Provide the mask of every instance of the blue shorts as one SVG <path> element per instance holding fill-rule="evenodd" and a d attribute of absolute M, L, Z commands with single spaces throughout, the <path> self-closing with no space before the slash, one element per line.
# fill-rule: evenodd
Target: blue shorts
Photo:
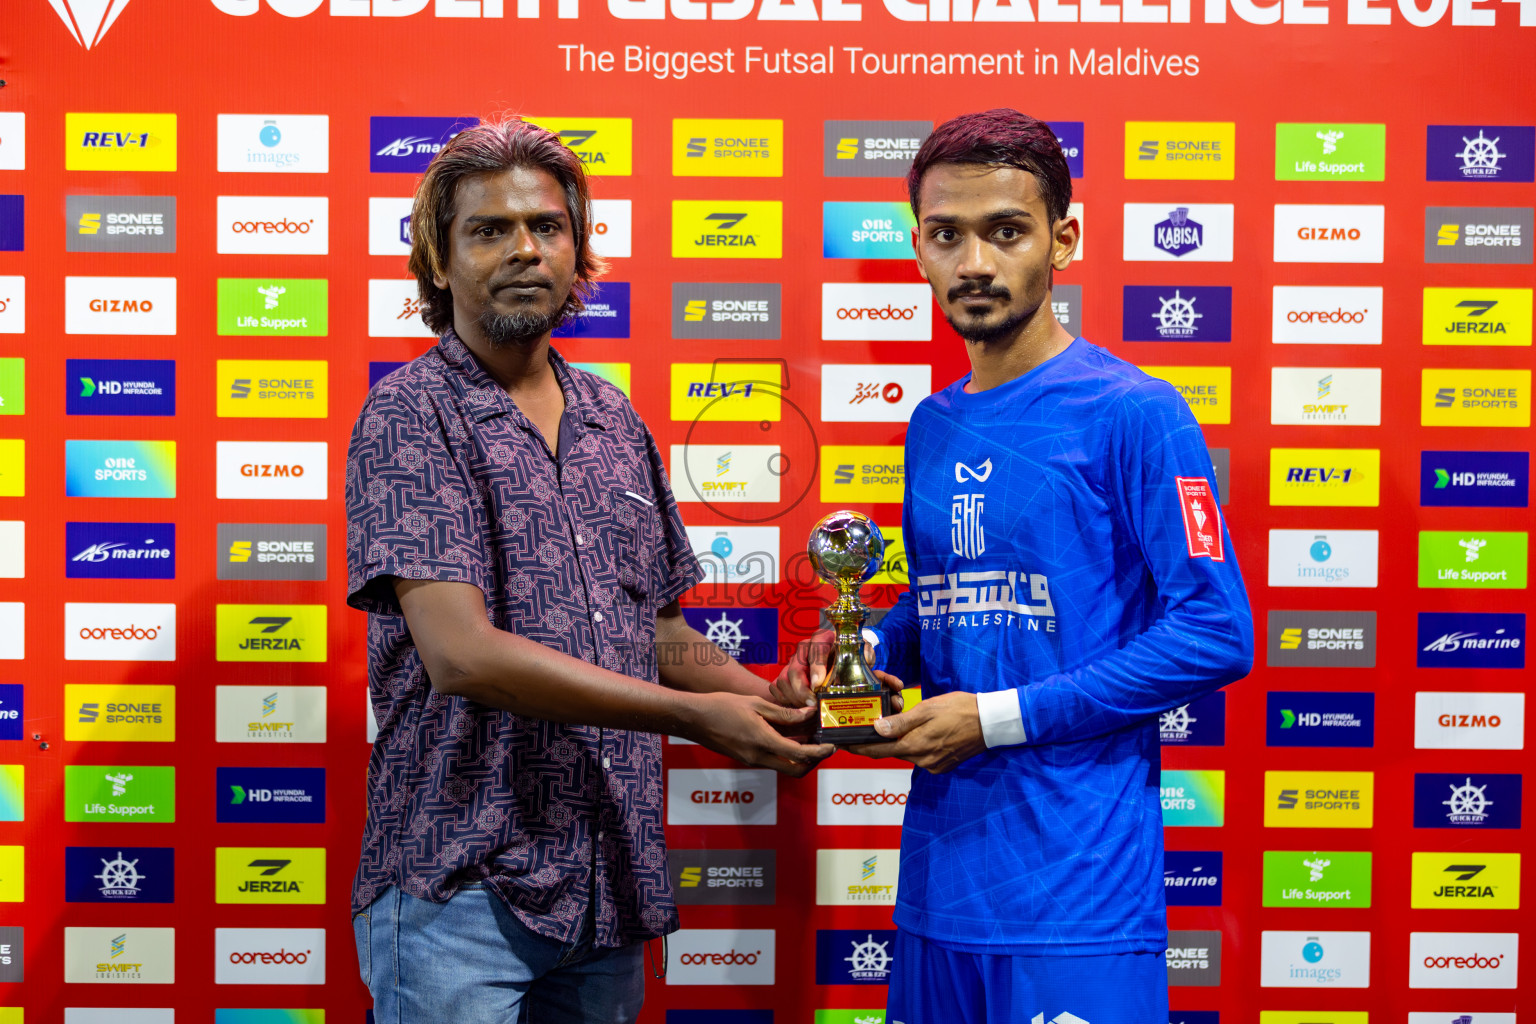
<path fill-rule="evenodd" d="M 902 930 L 897 930 L 886 1018 L 887 1024 L 1165 1024 L 1169 1020 L 1166 963 L 1162 953 L 1134 953 L 1088 956 L 1038 956 L 958 952 Z"/>

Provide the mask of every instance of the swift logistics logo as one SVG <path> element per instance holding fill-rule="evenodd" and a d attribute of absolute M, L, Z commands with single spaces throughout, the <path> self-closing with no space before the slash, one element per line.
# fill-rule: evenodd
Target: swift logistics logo
<path fill-rule="evenodd" d="M 1533 260 L 1533 209 L 1529 207 L 1434 207 L 1426 207 L 1424 223 L 1424 262 L 1432 264 L 1455 263 L 1478 264 L 1531 264 Z"/>
<path fill-rule="evenodd" d="M 1166 903 L 1170 906 L 1220 906 L 1222 902 L 1223 880 L 1223 854 L 1219 851 L 1179 851 L 1169 850 L 1164 853 L 1163 881 Z"/>
<path fill-rule="evenodd" d="M 101 113 L 65 112 L 65 170 L 82 171 L 173 172 L 177 170 L 177 115 L 168 113 Z"/>
<path fill-rule="evenodd" d="M 1266 747 L 1374 747 L 1375 694 L 1366 692 L 1270 691 L 1266 696 Z"/>
<path fill-rule="evenodd" d="M 66 660 L 103 661 L 174 661 L 176 656 L 176 604 L 92 603 L 66 602 L 64 621 L 64 655 Z"/>
<path fill-rule="evenodd" d="M 70 822 L 143 822 L 166 823 L 175 822 L 175 768 L 169 766 L 65 765 L 65 821 Z"/>
<path fill-rule="evenodd" d="M 1160 778 L 1159 791 L 1164 827 L 1221 827 L 1224 821 L 1225 772 L 1221 770 L 1180 770 L 1162 769 Z"/>
<path fill-rule="evenodd" d="M 1381 425 L 1381 368 L 1307 367 L 1273 367 L 1271 374 L 1271 398 L 1270 423 L 1276 425 Z"/>
<path fill-rule="evenodd" d="M 216 608 L 216 657 L 218 661 L 303 662 L 324 662 L 327 654 L 327 605 L 284 605 L 218 604 Z"/>
<path fill-rule="evenodd" d="M 629 338 L 631 327 L 631 286 L 628 282 L 598 281 L 586 299 L 584 309 L 578 314 L 555 329 L 552 336 L 559 339 Z"/>
<path fill-rule="evenodd" d="M 176 411 L 176 365 L 174 360 L 67 359 L 64 370 L 66 415 L 174 416 Z"/>
<path fill-rule="evenodd" d="M 218 114 L 217 119 L 217 168 L 219 172 L 324 173 L 329 172 L 329 118 L 325 115 L 258 115 Z"/>
<path fill-rule="evenodd" d="M 431 160 L 448 140 L 463 129 L 477 125 L 480 119 L 474 117 L 371 116 L 369 130 L 370 172 L 403 173 L 418 174 L 425 171 Z"/>
<path fill-rule="evenodd" d="M 870 445 L 862 446 L 822 445 L 820 451 L 820 501 L 834 503 L 898 503 L 902 502 L 905 477 L 904 448 L 899 445 Z"/>
<path fill-rule="evenodd" d="M 778 445 L 690 445 L 671 445 L 670 460 L 676 500 L 683 502 L 700 501 L 724 504 L 739 502 L 778 502 L 780 498 L 780 473 L 775 469 L 782 465 L 783 456 Z"/>
<path fill-rule="evenodd" d="M 673 363 L 670 370 L 671 390 L 671 417 L 672 421 L 713 422 L 781 421 L 784 366 L 780 363 L 754 363 L 718 361 L 714 363 Z"/>
<path fill-rule="evenodd" d="M 1230 204 L 1201 204 L 1125 203 L 1124 208 L 1123 260 L 1135 261 L 1232 262 L 1234 238 L 1234 206 Z"/>
<path fill-rule="evenodd" d="M 1526 618 L 1525 613 L 1450 613 L 1418 612 L 1417 666 L 1421 668 L 1475 668 L 1520 669 L 1525 667 Z"/>
<path fill-rule="evenodd" d="M 328 280 L 319 279 L 220 278 L 218 282 L 217 333 L 222 336 L 324 336 L 328 334 Z"/>
<path fill-rule="evenodd" d="M 1418 586 L 1432 588 L 1498 589 L 1525 589 L 1527 584 L 1528 536 L 1527 532 L 1481 531 L 1420 531 L 1418 535 Z"/>
<path fill-rule="evenodd" d="M 326 707 L 326 688 L 318 686 L 222 686 L 216 686 L 216 742 L 295 743 L 322 743 L 326 741 L 327 722 Z"/>
<path fill-rule="evenodd" d="M 1420 505 L 1427 507 L 1480 507 L 1525 508 L 1529 503 L 1529 453 L 1522 451 L 1495 452 L 1423 451 L 1421 455 Z"/>
<path fill-rule="evenodd" d="M 1438 692 L 1420 691 L 1415 694 L 1415 749 L 1443 749 L 1524 750 L 1524 724 L 1525 694 L 1521 692 Z"/>
<path fill-rule="evenodd" d="M 830 259 L 884 259 L 913 260 L 912 240 L 917 221 L 906 202 L 847 202 L 825 201 L 823 205 L 823 257 Z"/>
<path fill-rule="evenodd" d="M 686 283 L 674 282 L 672 286 L 671 336 L 676 339 L 699 340 L 777 340 L 781 337 L 782 314 L 782 286 L 777 283 Z"/>
<path fill-rule="evenodd" d="M 1517 829 L 1521 827 L 1522 775 L 1516 774 L 1459 773 L 1416 773 L 1414 777 L 1414 828 L 1488 829 Z"/>
<path fill-rule="evenodd" d="M 1531 346 L 1533 333 L 1532 288 L 1454 288 L 1426 287 L 1423 291 L 1422 341 L 1426 345 L 1483 346 Z"/>
<path fill-rule="evenodd" d="M 1261 987 L 1328 988 L 1368 988 L 1370 984 L 1370 958 L 1371 932 L 1343 932 L 1263 931 L 1261 935 Z"/>
<path fill-rule="evenodd" d="M 1516 989 L 1519 976 L 1518 933 L 1426 932 L 1410 932 L 1409 988 L 1483 989 Z"/>
<path fill-rule="evenodd" d="M 218 417 L 261 418 L 325 418 L 328 414 L 328 363 L 323 360 L 221 360 L 216 361 L 216 408 Z"/>
<path fill-rule="evenodd" d="M 176 249 L 176 196 L 100 196 L 68 195 L 66 199 L 66 252 L 83 252 L 175 253 Z"/>
<path fill-rule="evenodd" d="M 1423 909 L 1519 909 L 1521 855 L 1517 853 L 1474 853 L 1463 851 L 1448 853 L 1415 851 L 1412 855 L 1411 907 Z"/>
<path fill-rule="evenodd" d="M 217 441 L 216 446 L 216 492 L 219 499 L 322 500 L 327 498 L 327 442 L 251 442 Z"/>
<path fill-rule="evenodd" d="M 1382 312 L 1384 291 L 1382 287 L 1332 286 L 1277 286 L 1272 289 L 1272 342 L 1276 344 L 1382 344 Z"/>
<path fill-rule="evenodd" d="M 65 902 L 127 904 L 174 902 L 175 849 L 165 847 L 87 847 L 69 846 L 65 848 L 64 869 Z"/>
<path fill-rule="evenodd" d="M 177 279 L 173 277 L 137 277 L 65 276 L 64 334 L 75 334 L 154 336 L 175 335 L 177 320 Z"/>
<path fill-rule="evenodd" d="M 1262 905 L 1266 907 L 1334 907 L 1369 908 L 1372 904 L 1372 853 L 1344 851 L 1263 851 Z"/>
<path fill-rule="evenodd" d="M 1123 340 L 1131 341 L 1231 342 L 1232 296 L 1230 287 L 1180 285 L 1176 286 L 1144 286 L 1130 285 L 1123 288 Z"/>
<path fill-rule="evenodd" d="M 593 176 L 631 176 L 633 164 L 633 121 L 629 118 L 542 116 L 528 116 L 526 120 L 556 133 L 562 143 L 580 158 L 587 174 Z"/>
<path fill-rule="evenodd" d="M 1528 126 L 1464 125 L 1428 125 L 1426 144 L 1426 181 L 1486 182 L 1531 182 L 1536 174 L 1536 128 Z"/>
<path fill-rule="evenodd" d="M 217 537 L 218 563 L 217 578 L 235 580 L 323 580 L 327 578 L 327 527 L 323 524 L 241 524 L 219 523 Z"/>
<path fill-rule="evenodd" d="M 1275 179 L 1310 181 L 1383 181 L 1385 174 L 1386 125 L 1382 124 L 1347 123 L 1277 123 L 1275 137 Z"/>
<path fill-rule="evenodd" d="M 1271 610 L 1268 614 L 1268 636 L 1266 664 L 1271 667 L 1374 667 L 1376 663 L 1377 639 L 1377 619 L 1375 611 L 1305 611 Z"/>
<path fill-rule="evenodd" d="M 779 613 L 777 609 L 730 607 L 693 607 L 682 609 L 685 621 L 732 659 L 740 663 L 774 665 L 778 663 Z"/>
<path fill-rule="evenodd" d="M 326 850 L 321 848 L 216 847 L 215 852 L 215 904 L 258 904 L 281 905 L 320 904 L 325 903 L 326 881 L 325 876 Z"/>
<path fill-rule="evenodd" d="M 1531 386 L 1532 374 L 1531 370 L 1426 368 L 1421 371 L 1421 426 L 1529 427 L 1531 423 Z"/>
<path fill-rule="evenodd" d="M 1273 507 L 1377 507 L 1380 502 L 1380 449 L 1334 449 L 1272 448 L 1270 452 L 1269 504 Z"/>
<path fill-rule="evenodd" d="M 170 685 L 113 684 L 66 684 L 64 688 L 65 738 L 71 741 L 145 742 L 173 742 L 176 737 L 176 688 Z"/>
<path fill-rule="evenodd" d="M 1221 690 L 1166 712 L 1159 717 L 1159 741 L 1164 746 L 1224 746 L 1226 733 L 1226 694 Z"/>
<path fill-rule="evenodd" d="M 672 122 L 672 172 L 674 176 L 731 177 L 783 177 L 784 128 L 782 119 L 747 120 L 674 118 Z"/>
<path fill-rule="evenodd" d="M 816 905 L 895 905 L 897 892 L 900 853 L 899 849 L 817 849 L 816 854 Z"/>
<path fill-rule="evenodd" d="M 326 810 L 325 768 L 265 767 L 222 767 L 217 768 L 215 791 L 217 801 L 216 818 L 219 823 L 324 823 Z"/>
<path fill-rule="evenodd" d="M 176 575 L 176 531 L 172 523 L 67 522 L 65 541 L 65 577 L 73 579 L 174 579 Z"/>
<path fill-rule="evenodd" d="M 667 821 L 668 825 L 723 824 L 750 825 L 777 825 L 777 776 L 772 771 L 751 769 L 672 769 L 667 772 Z"/>
<path fill-rule="evenodd" d="M 66 495 L 83 497 L 156 498 L 174 498 L 176 494 L 176 441 L 66 440 Z"/>
<path fill-rule="evenodd" d="M 1371 828 L 1373 823 L 1374 773 L 1350 771 L 1266 771 L 1264 778 L 1264 827 L 1291 828 Z"/>
<path fill-rule="evenodd" d="M 221 254 L 257 254 L 328 255 L 329 225 L 329 198 L 324 196 L 221 196 L 216 201 L 217 240 L 216 251 Z"/>
<path fill-rule="evenodd" d="M 667 862 L 675 900 L 680 905 L 773 905 L 776 898 L 776 853 L 772 850 L 720 850 L 708 849 L 688 850 L 668 849 Z"/>
<path fill-rule="evenodd" d="M 1153 377 L 1165 380 L 1173 386 L 1186 401 L 1197 422 L 1204 424 L 1229 424 L 1231 420 L 1232 398 L 1232 368 L 1225 366 L 1141 366 L 1142 371 Z"/>
<path fill-rule="evenodd" d="M 673 200 L 672 205 L 671 255 L 675 258 L 781 258 L 783 247 L 783 205 L 781 201 L 724 200 Z"/>
<path fill-rule="evenodd" d="M 1222 932 L 1213 930 L 1169 930 L 1165 956 L 1168 986 L 1181 986 L 1214 987 L 1220 985 L 1222 950 Z"/>
<path fill-rule="evenodd" d="M 1233 180 L 1235 176 L 1235 124 L 1231 122 L 1153 122 L 1127 121 L 1124 130 L 1124 175 L 1127 180 Z"/>
<path fill-rule="evenodd" d="M 64 932 L 64 982 L 69 983 L 142 984 L 173 984 L 175 980 L 175 928 L 65 927 Z"/>
<path fill-rule="evenodd" d="M 825 177 L 871 177 L 900 178 L 906 175 L 911 163 L 922 143 L 932 131 L 932 121 L 880 121 L 828 120 L 824 122 L 823 171 Z"/>
<path fill-rule="evenodd" d="M 1384 256 L 1384 205 L 1368 205 L 1276 204 L 1274 208 L 1273 259 L 1275 263 L 1382 263 Z"/>

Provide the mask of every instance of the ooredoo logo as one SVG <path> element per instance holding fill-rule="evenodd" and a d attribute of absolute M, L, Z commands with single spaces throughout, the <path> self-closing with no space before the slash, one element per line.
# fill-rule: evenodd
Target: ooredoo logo
<path fill-rule="evenodd" d="M 669 945 L 677 957 L 677 966 L 667 973 L 667 985 L 772 985 L 775 981 L 775 932 L 771 929 L 684 929 L 669 936 Z"/>
<path fill-rule="evenodd" d="M 217 984 L 325 984 L 325 929 L 216 928 L 215 933 L 215 980 Z"/>
<path fill-rule="evenodd" d="M 822 284 L 822 339 L 827 340 L 870 340 L 925 341 L 932 339 L 932 294 L 928 285 L 908 284 L 849 284 L 828 282 Z"/>
<path fill-rule="evenodd" d="M 1518 974 L 1518 933 L 1412 932 L 1410 939 L 1409 988 L 1501 989 L 1516 987 Z"/>
<path fill-rule="evenodd" d="M 776 824 L 777 775 L 768 770 L 707 769 L 674 769 L 668 772 L 667 795 L 668 824 L 721 824 L 766 825 Z"/>
<path fill-rule="evenodd" d="M 279 254 L 324 255 L 328 253 L 329 197 L 306 197 L 218 196 L 217 201 L 217 252 L 224 254 Z"/>
<path fill-rule="evenodd" d="M 176 656 L 176 606 L 172 604 L 67 603 L 65 607 L 65 659 L 100 661 L 174 661 Z"/>
<path fill-rule="evenodd" d="M 1272 341 L 1279 344 L 1382 344 L 1383 288 L 1377 287 L 1275 286 L 1273 292 Z"/>
<path fill-rule="evenodd" d="M 817 823 L 827 825 L 902 824 L 911 780 L 911 770 L 895 769 L 823 769 L 817 773 L 818 780 Z"/>

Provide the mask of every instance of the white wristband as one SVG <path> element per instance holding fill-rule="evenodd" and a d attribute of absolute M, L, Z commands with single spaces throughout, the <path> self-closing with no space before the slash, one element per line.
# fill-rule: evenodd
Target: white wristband
<path fill-rule="evenodd" d="M 1017 689 L 1009 689 L 977 693 L 976 698 L 981 730 L 985 744 L 989 748 L 1022 744 L 1026 739 Z"/>

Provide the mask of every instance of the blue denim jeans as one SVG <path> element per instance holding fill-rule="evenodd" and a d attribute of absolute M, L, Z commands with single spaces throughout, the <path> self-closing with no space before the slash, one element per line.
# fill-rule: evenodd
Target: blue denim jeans
<path fill-rule="evenodd" d="M 376 1024 L 598 1024 L 631 1024 L 640 1013 L 644 992 L 642 943 L 615 949 L 593 949 L 590 922 L 575 942 L 563 943 L 532 933 L 490 890 L 478 885 L 460 889 L 445 904 L 419 900 L 391 886 L 353 919 L 361 976 L 373 996 Z"/>

